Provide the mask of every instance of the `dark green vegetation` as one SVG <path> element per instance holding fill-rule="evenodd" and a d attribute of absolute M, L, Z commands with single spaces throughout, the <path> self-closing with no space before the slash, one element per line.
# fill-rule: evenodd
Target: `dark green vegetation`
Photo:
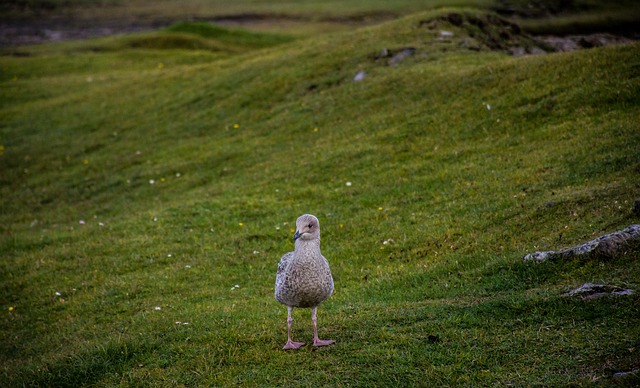
<path fill-rule="evenodd" d="M 504 15 L 516 20 L 529 32 L 537 34 L 553 34 L 557 35 L 576 34 L 584 34 L 604 32 L 632 35 L 637 34 L 640 17 L 640 6 L 636 0 L 615 0 L 610 2 L 595 0 L 505 0 L 498 0 L 491 8 Z"/>
<path fill-rule="evenodd" d="M 637 384 L 637 377 L 615 380 L 612 374 L 640 367 L 640 299 L 638 295 L 583 300 L 560 296 L 587 281 L 640 290 L 640 252 L 630 249 L 624 256 L 535 264 L 521 261 L 526 252 L 567 247 L 639 222 L 630 209 L 640 190 L 640 44 L 517 58 L 507 53 L 512 46 L 534 44 L 518 29 L 482 12 L 449 9 L 416 14 L 378 26 L 293 41 L 280 35 L 261 35 L 186 23 L 153 33 L 7 50 L 0 60 L 0 253 L 0 381 L 6 386 L 155 385 L 365 385 L 565 385 L 591 382 Z M 287 352 L 280 350 L 286 338 L 286 311 L 272 296 L 277 260 L 292 247 L 293 221 L 305 211 L 318 215 L 323 227 L 323 251 L 332 264 L 337 292 L 319 310 L 321 336 L 339 341 L 334 347 Z M 295 312 L 295 339 L 310 340 L 311 326 L 308 310 Z M 382 49 L 393 54 L 412 47 L 415 54 L 390 67 Z M 351 81 L 360 70 L 367 72 L 362 82 Z"/>

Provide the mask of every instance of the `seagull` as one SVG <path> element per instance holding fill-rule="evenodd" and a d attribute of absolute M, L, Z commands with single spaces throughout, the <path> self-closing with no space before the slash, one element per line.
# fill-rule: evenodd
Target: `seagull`
<path fill-rule="evenodd" d="M 331 295 L 334 289 L 334 284 L 328 261 L 322 254 L 320 250 L 320 227 L 318 219 L 310 214 L 304 214 L 296 220 L 296 231 L 293 237 L 295 244 L 294 251 L 283 255 L 278 265 L 275 287 L 275 300 L 288 307 L 288 339 L 283 349 L 297 349 L 304 345 L 304 342 L 294 342 L 291 337 L 292 317 L 293 308 L 311 308 L 314 333 L 313 346 L 323 346 L 333 344 L 335 340 L 322 340 L 318 338 L 316 311 L 317 307 Z"/>

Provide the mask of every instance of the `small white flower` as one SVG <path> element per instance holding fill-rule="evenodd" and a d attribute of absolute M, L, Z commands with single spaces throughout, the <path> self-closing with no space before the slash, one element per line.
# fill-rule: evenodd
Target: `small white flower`
<path fill-rule="evenodd" d="M 62 294 L 59 292 L 55 292 L 56 297 L 57 296 L 61 296 Z"/>
<path fill-rule="evenodd" d="M 254 256 L 255 254 L 259 254 L 259 251 L 255 250 L 253 252 Z"/>
<path fill-rule="evenodd" d="M 154 222 L 157 222 L 158 220 L 157 216 L 156 218 L 155 216 L 153 219 Z"/>
<path fill-rule="evenodd" d="M 352 186 L 352 182 L 348 181 L 344 184 L 349 187 Z"/>
<path fill-rule="evenodd" d="M 187 269 L 190 269 L 191 267 L 191 265 L 185 265 L 186 270 Z"/>
<path fill-rule="evenodd" d="M 155 310 L 161 310 L 161 306 L 157 306 L 156 305 Z"/>
<path fill-rule="evenodd" d="M 183 322 L 183 325 L 189 325 L 189 322 Z"/>
<path fill-rule="evenodd" d="M 106 225 L 102 222 L 99 222 L 99 226 L 102 227 Z"/>
<path fill-rule="evenodd" d="M 85 221 L 83 220 L 81 220 L 80 219 L 79 224 L 84 225 L 85 223 Z"/>
<path fill-rule="evenodd" d="M 149 184 L 154 185 L 155 184 L 155 180 L 151 179 L 149 180 Z"/>
<path fill-rule="evenodd" d="M 166 256 L 168 257 L 172 257 L 172 254 L 170 253 Z"/>
<path fill-rule="evenodd" d="M 179 172 L 175 174 L 176 177 L 180 177 L 181 175 Z"/>
<path fill-rule="evenodd" d="M 179 325 L 182 323 L 180 321 L 176 321 L 175 324 Z"/>

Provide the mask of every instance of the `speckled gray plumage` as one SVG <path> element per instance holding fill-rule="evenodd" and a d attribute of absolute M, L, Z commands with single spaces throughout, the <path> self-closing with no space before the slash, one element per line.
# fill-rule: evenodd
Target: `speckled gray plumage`
<path fill-rule="evenodd" d="M 322 254 L 320 250 L 320 229 L 319 222 L 315 216 L 307 214 L 298 218 L 296 223 L 297 233 L 300 237 L 295 240 L 295 248 L 293 252 L 289 252 L 283 255 L 278 265 L 275 288 L 275 297 L 277 301 L 289 307 L 315 308 L 333 293 L 334 285 L 328 261 Z"/>

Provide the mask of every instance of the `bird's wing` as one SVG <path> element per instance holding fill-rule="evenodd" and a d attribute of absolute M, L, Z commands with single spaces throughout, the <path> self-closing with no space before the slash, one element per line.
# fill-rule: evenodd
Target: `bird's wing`
<path fill-rule="evenodd" d="M 329 262 L 324 255 L 320 254 L 320 256 L 326 265 L 328 269 L 329 267 Z"/>
<path fill-rule="evenodd" d="M 284 254 L 280 260 L 278 264 L 278 267 L 276 276 L 277 278 L 281 276 L 285 271 L 290 261 L 293 257 L 293 252 L 289 252 L 285 254 Z"/>

